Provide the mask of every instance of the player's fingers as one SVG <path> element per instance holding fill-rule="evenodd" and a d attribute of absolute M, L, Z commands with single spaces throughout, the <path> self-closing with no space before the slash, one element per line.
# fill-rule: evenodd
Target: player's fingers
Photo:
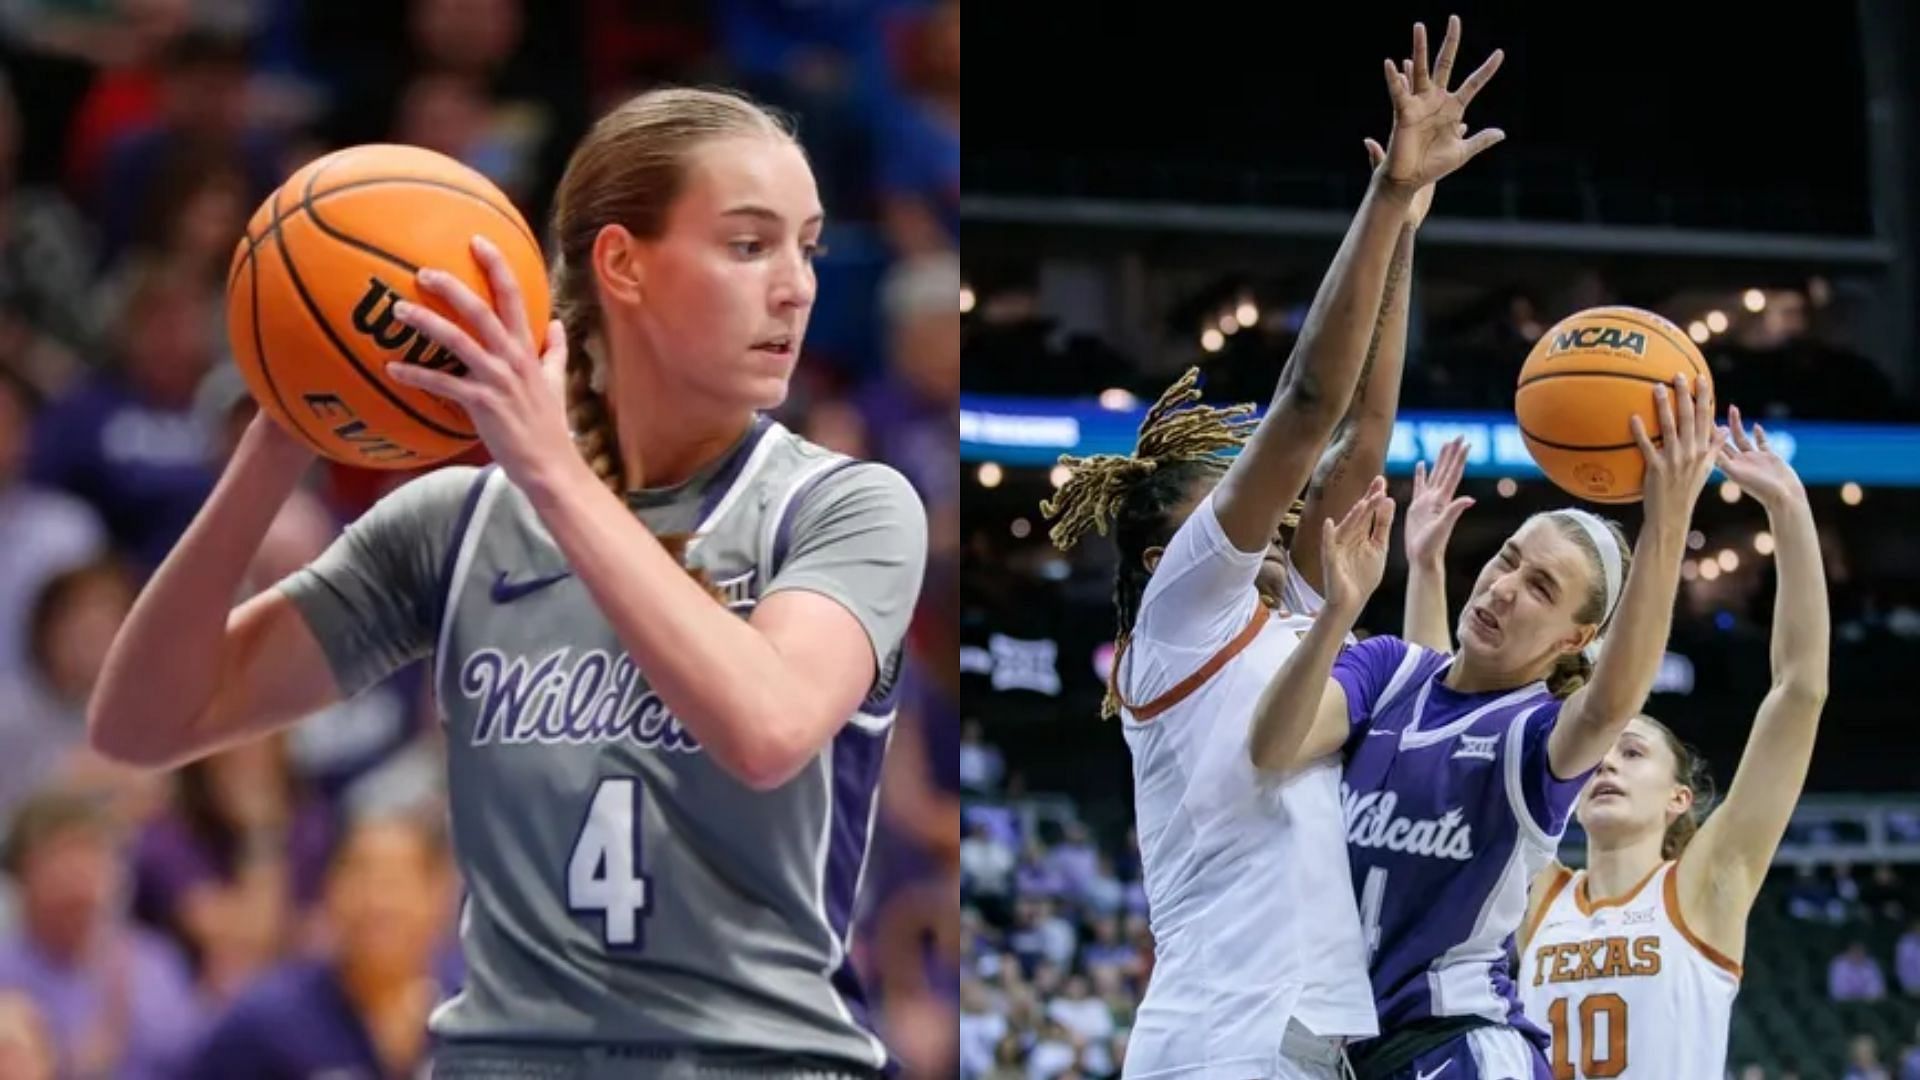
<path fill-rule="evenodd" d="M 1414 474 L 1413 485 L 1414 498 L 1419 498 L 1426 488 L 1426 468 L 1424 460 L 1416 463 Z"/>
<path fill-rule="evenodd" d="M 1638 414 L 1632 414 L 1629 419 L 1630 430 L 1636 443 L 1639 447 L 1647 464 L 1650 469 L 1658 466 L 1659 460 L 1658 452 L 1647 434 L 1644 422 Z M 1658 387 L 1656 393 L 1660 392 Z"/>
<path fill-rule="evenodd" d="M 1762 425 L 1756 423 L 1753 429 L 1754 439 L 1757 445 L 1761 450 L 1770 452 L 1770 448 L 1767 436 Z"/>
<path fill-rule="evenodd" d="M 1449 504 L 1442 516 L 1442 524 L 1449 528 L 1455 525 L 1464 512 L 1475 504 L 1476 500 L 1471 497 L 1462 497 Z"/>
<path fill-rule="evenodd" d="M 451 274 L 437 269 L 428 268 L 418 271 L 417 280 L 422 289 L 443 301 L 458 317 L 475 341 L 489 350 L 504 353 L 510 342 L 503 325 L 491 306 L 479 297 L 463 282 Z M 417 305 L 413 305 L 416 311 L 425 310 Z"/>
<path fill-rule="evenodd" d="M 564 394 L 564 383 L 565 369 L 569 356 L 564 323 L 559 319 L 552 319 L 549 323 L 544 347 L 541 356 L 541 364 L 544 371 L 550 378 L 556 378 Z"/>
<path fill-rule="evenodd" d="M 1433 81 L 1443 90 L 1448 88 L 1461 36 L 1461 24 L 1458 16 L 1450 16 L 1447 29 L 1432 74 Z"/>
<path fill-rule="evenodd" d="M 516 345 L 539 346 L 528 324 L 522 290 L 512 269 L 499 249 L 483 236 L 476 235 L 471 242 L 476 259 L 486 272 L 494 300 L 494 310 L 510 340 Z"/>
<path fill-rule="evenodd" d="M 1695 405 L 1697 416 L 1695 430 L 1701 437 L 1709 440 L 1724 439 L 1724 431 L 1716 426 L 1715 420 L 1716 402 L 1714 389 L 1710 381 L 1703 377 L 1695 380 L 1696 401 Z"/>
<path fill-rule="evenodd" d="M 1749 439 L 1743 423 L 1739 408 L 1735 405 L 1729 407 L 1727 430 L 1731 437 L 1733 443 L 1741 452 L 1750 451 L 1753 447 Z"/>
<path fill-rule="evenodd" d="M 1396 510 L 1396 501 L 1389 496 L 1382 495 L 1376 503 L 1371 517 L 1372 523 L 1370 538 L 1375 544 L 1385 545 L 1388 541 Z"/>
<path fill-rule="evenodd" d="M 1504 51 L 1496 49 L 1481 66 L 1468 76 L 1454 96 L 1462 109 L 1466 108 L 1498 70 L 1504 59 Z"/>
<path fill-rule="evenodd" d="M 1502 142 L 1506 137 L 1503 130 L 1496 128 L 1488 128 L 1474 135 L 1465 141 L 1465 156 L 1469 159 Z"/>
<path fill-rule="evenodd" d="M 1385 159 L 1385 151 L 1373 138 L 1367 138 L 1362 141 L 1366 149 L 1371 167 L 1377 169 Z"/>
<path fill-rule="evenodd" d="M 1424 92 L 1430 84 L 1430 73 L 1427 34 L 1424 23 L 1416 22 L 1413 29 L 1412 48 L 1412 88 L 1415 93 Z"/>
<path fill-rule="evenodd" d="M 1675 432 L 1679 441 L 1679 446 L 1690 450 L 1695 443 L 1697 411 L 1690 378 L 1683 375 L 1675 377 L 1671 406 L 1671 410 L 1676 422 Z"/>
<path fill-rule="evenodd" d="M 503 361 L 477 341 L 466 329 L 425 306 L 407 301 L 399 301 L 394 306 L 395 317 L 450 351 L 466 365 L 470 374 L 481 378 L 500 379 L 508 373 Z"/>
<path fill-rule="evenodd" d="M 466 408 L 472 406 L 477 387 L 453 375 L 417 364 L 397 361 L 386 364 L 387 373 L 397 382 L 433 393 Z"/>
<path fill-rule="evenodd" d="M 1410 90 L 1393 60 L 1387 58 L 1383 62 L 1390 99 L 1397 112 Z"/>

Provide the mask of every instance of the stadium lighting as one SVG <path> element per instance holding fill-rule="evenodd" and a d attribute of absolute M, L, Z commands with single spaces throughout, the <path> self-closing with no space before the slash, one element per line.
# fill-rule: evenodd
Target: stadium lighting
<path fill-rule="evenodd" d="M 1517 492 L 1517 483 L 1512 477 L 1501 477 L 1495 487 L 1499 495 L 1504 498 L 1512 498 Z"/>
<path fill-rule="evenodd" d="M 1863 490 L 1859 484 L 1851 481 L 1842 485 L 1840 492 L 1842 502 L 1849 506 L 1856 506 L 1860 504 L 1864 495 Z"/>
<path fill-rule="evenodd" d="M 1751 288 L 1744 293 L 1743 300 L 1744 307 L 1750 312 L 1755 313 L 1763 312 L 1766 305 L 1766 294 L 1758 288 Z"/>
<path fill-rule="evenodd" d="M 1049 479 L 1053 487 L 1058 488 L 1064 485 L 1071 478 L 1071 471 L 1066 465 L 1055 465 L 1049 474 Z"/>
<path fill-rule="evenodd" d="M 996 487 L 1002 482 L 1004 475 L 1002 468 L 999 464 L 992 462 L 987 462 L 980 465 L 977 471 L 977 479 L 982 487 L 991 489 Z"/>
<path fill-rule="evenodd" d="M 1258 321 L 1259 315 L 1258 309 L 1252 301 L 1242 301 L 1238 306 L 1234 314 L 1235 318 L 1242 327 L 1251 327 Z"/>
<path fill-rule="evenodd" d="M 1698 551 L 1704 547 L 1705 539 L 1704 534 L 1698 530 L 1694 530 L 1689 532 L 1687 539 L 1687 547 L 1692 550 Z"/>
<path fill-rule="evenodd" d="M 1708 313 L 1706 320 L 1709 330 L 1716 334 L 1723 333 L 1727 330 L 1729 323 L 1728 317 L 1724 312 L 1716 310 Z"/>
<path fill-rule="evenodd" d="M 1699 575 L 1703 580 L 1711 582 L 1717 579 L 1721 573 L 1721 569 L 1718 563 L 1710 559 L 1702 559 L 1699 564 Z"/>
<path fill-rule="evenodd" d="M 1222 334 L 1231 335 L 1238 332 L 1241 327 L 1233 313 L 1228 313 L 1220 316 L 1217 324 Z"/>
<path fill-rule="evenodd" d="M 1699 568 L 1695 561 L 1689 559 L 1684 561 L 1681 570 L 1683 580 L 1688 581 L 1695 581 L 1699 576 Z"/>
<path fill-rule="evenodd" d="M 1752 542 L 1754 550 L 1761 556 L 1771 556 L 1775 550 L 1775 542 L 1771 533 L 1767 531 L 1761 531 L 1755 534 Z"/>
<path fill-rule="evenodd" d="M 1218 329 L 1209 327 L 1202 334 L 1200 340 L 1202 348 L 1209 353 L 1215 353 L 1221 350 L 1224 344 L 1224 336 Z"/>
<path fill-rule="evenodd" d="M 963 314 L 972 312 L 976 304 L 976 296 L 970 286 L 963 284 L 960 291 L 960 310 Z"/>
<path fill-rule="evenodd" d="M 1704 344 L 1710 339 L 1711 334 L 1706 324 L 1697 320 L 1689 324 L 1688 332 L 1691 339 L 1697 344 Z"/>
<path fill-rule="evenodd" d="M 1719 494 L 1722 501 L 1730 504 L 1737 503 L 1741 496 L 1741 490 L 1736 482 L 1731 480 L 1726 480 L 1719 486 Z"/>
<path fill-rule="evenodd" d="M 1024 517 L 1018 517 L 1011 524 L 1011 534 L 1018 539 L 1025 539 L 1031 534 L 1031 523 Z"/>
<path fill-rule="evenodd" d="M 1104 408 L 1115 411 L 1124 411 L 1135 407 L 1138 403 L 1137 398 L 1124 388 L 1113 387 L 1103 390 L 1099 396 L 1099 403 Z"/>
<path fill-rule="evenodd" d="M 1721 550 L 1717 558 L 1718 564 L 1723 571 L 1730 573 L 1738 569 L 1740 562 L 1738 553 L 1731 548 Z"/>

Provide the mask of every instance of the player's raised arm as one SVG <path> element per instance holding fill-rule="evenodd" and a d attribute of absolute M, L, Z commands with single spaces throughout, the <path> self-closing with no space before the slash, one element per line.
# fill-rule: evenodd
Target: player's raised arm
<path fill-rule="evenodd" d="M 1385 60 L 1385 73 L 1395 113 L 1393 133 L 1356 217 L 1314 299 L 1296 348 L 1283 370 L 1268 412 L 1214 493 L 1215 507 L 1227 539 L 1240 551 L 1262 551 L 1273 537 L 1290 505 L 1307 484 L 1316 461 L 1348 407 L 1379 316 L 1394 250 L 1417 194 L 1505 136 L 1490 128 L 1466 138 L 1461 120 L 1467 106 L 1500 66 L 1502 54 L 1497 50 L 1454 91 L 1448 88 L 1460 35 L 1458 18 L 1451 20 L 1434 69 L 1429 71 L 1425 29 L 1415 25 L 1413 58 L 1404 70 Z M 1362 488 L 1375 475 L 1349 465 Z"/>
<path fill-rule="evenodd" d="M 1704 919 L 1715 909 L 1742 923 L 1757 893 L 1803 788 L 1828 687 L 1830 616 L 1816 527 L 1805 489 L 1791 467 L 1770 449 L 1765 432 L 1757 424 L 1750 439 L 1735 408 L 1730 413 L 1731 444 L 1720 448 L 1720 468 L 1765 508 L 1774 540 L 1778 580 L 1771 641 L 1772 684 L 1758 711 L 1740 764 L 1722 804 L 1708 817 L 1682 859 L 1682 888 L 1706 901 L 1699 908 Z M 1688 889 L 1689 883 L 1704 883 L 1705 889 Z"/>
<path fill-rule="evenodd" d="M 1403 530 L 1408 564 L 1408 578 L 1402 634 L 1408 641 L 1447 655 L 1454 651 L 1445 587 L 1445 555 L 1452 532 L 1460 516 L 1476 501 L 1469 497 L 1453 497 L 1464 471 L 1467 449 L 1465 437 L 1457 437 L 1443 445 L 1432 472 L 1427 471 L 1423 462 L 1417 464 Z"/>
<path fill-rule="evenodd" d="M 1637 414 L 1630 425 L 1646 461 L 1644 496 L 1646 512 L 1619 604 L 1590 679 L 1568 698 L 1548 741 L 1549 764 L 1557 777 L 1573 777 L 1596 766 L 1649 694 L 1666 646 L 1691 514 L 1712 467 L 1722 434 L 1714 422 L 1714 398 L 1710 384 L 1704 384 L 1697 399 L 1690 378 L 1676 375 L 1673 387 L 1657 386 L 1654 391 L 1661 438 L 1656 447 Z"/>
<path fill-rule="evenodd" d="M 1348 700 L 1344 687 L 1332 678 L 1334 663 L 1368 599 L 1383 576 L 1395 505 L 1378 479 L 1339 523 L 1323 521 L 1323 549 L 1326 554 L 1326 601 L 1313 624 L 1263 691 L 1252 722 L 1248 752 L 1253 765 L 1265 771 L 1284 771 L 1334 752 L 1344 743 L 1348 732 Z"/>
<path fill-rule="evenodd" d="M 1416 234 L 1431 206 L 1435 186 L 1429 185 L 1415 194 L 1388 267 L 1384 293 L 1352 400 L 1311 480 L 1299 524 L 1288 552 L 1293 569 L 1314 591 L 1323 587 L 1320 566 L 1320 520 L 1342 516 L 1383 470 L 1395 420 L 1405 358 L 1412 259 Z M 1377 171 L 1385 158 L 1385 150 L 1369 138 L 1366 143 L 1372 167 Z M 1411 75 L 1411 61 L 1404 63 L 1402 73 Z"/>
<path fill-rule="evenodd" d="M 341 697 L 319 644 L 284 594 L 270 588 L 236 608 L 231 604 L 254 553 L 314 456 L 263 415 L 256 416 L 207 502 L 142 591 L 110 648 L 88 710 L 89 737 L 94 748 L 112 759 L 145 766 L 171 765 L 290 723 Z"/>

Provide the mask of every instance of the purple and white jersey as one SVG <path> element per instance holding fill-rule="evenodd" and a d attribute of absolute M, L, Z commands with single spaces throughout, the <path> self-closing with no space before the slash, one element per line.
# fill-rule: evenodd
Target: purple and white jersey
<path fill-rule="evenodd" d="M 1441 682 L 1452 658 L 1385 635 L 1344 650 L 1332 672 L 1348 696 L 1350 728 L 1342 790 L 1352 877 L 1368 942 L 1372 986 L 1383 1035 L 1425 1018 L 1475 1016 L 1514 1026 L 1544 1047 L 1546 1035 L 1523 1018 L 1509 960 L 1513 937 L 1523 920 L 1529 879 L 1551 859 L 1586 774 L 1562 781 L 1549 771 L 1546 741 L 1562 707 L 1541 681 L 1508 691 L 1459 694 Z"/>

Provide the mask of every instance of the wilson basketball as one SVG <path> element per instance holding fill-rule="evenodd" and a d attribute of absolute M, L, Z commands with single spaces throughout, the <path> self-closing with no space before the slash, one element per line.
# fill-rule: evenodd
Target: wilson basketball
<path fill-rule="evenodd" d="M 1630 427 L 1630 418 L 1638 414 L 1656 447 L 1661 439 L 1653 389 L 1682 373 L 1702 380 L 1702 389 L 1711 386 L 1711 375 L 1701 353 L 1681 329 L 1659 315 L 1636 308 L 1615 306 L 1589 309 L 1570 316 L 1549 330 L 1533 347 L 1521 371 L 1514 409 L 1525 444 L 1542 470 L 1561 488 L 1586 500 L 1602 503 L 1628 503 L 1640 500 L 1645 464 Z"/>
<path fill-rule="evenodd" d="M 538 240 L 506 196 L 481 174 L 446 156 L 414 147 L 375 144 L 348 148 L 318 159 L 291 176 L 254 214 L 233 258 L 228 281 L 228 328 L 233 354 L 254 398 L 280 425 L 327 458 L 368 468 L 403 469 L 430 464 L 466 450 L 478 438 L 464 410 L 440 397 L 390 380 L 385 365 L 400 359 L 464 375 L 464 363 L 394 317 L 393 306 L 400 299 L 422 303 L 452 319 L 452 311 L 417 288 L 415 273 L 425 266 L 450 272 L 491 305 L 492 292 L 470 246 L 474 235 L 485 236 L 504 254 L 523 292 L 536 347 L 543 340 L 551 306 Z"/>

